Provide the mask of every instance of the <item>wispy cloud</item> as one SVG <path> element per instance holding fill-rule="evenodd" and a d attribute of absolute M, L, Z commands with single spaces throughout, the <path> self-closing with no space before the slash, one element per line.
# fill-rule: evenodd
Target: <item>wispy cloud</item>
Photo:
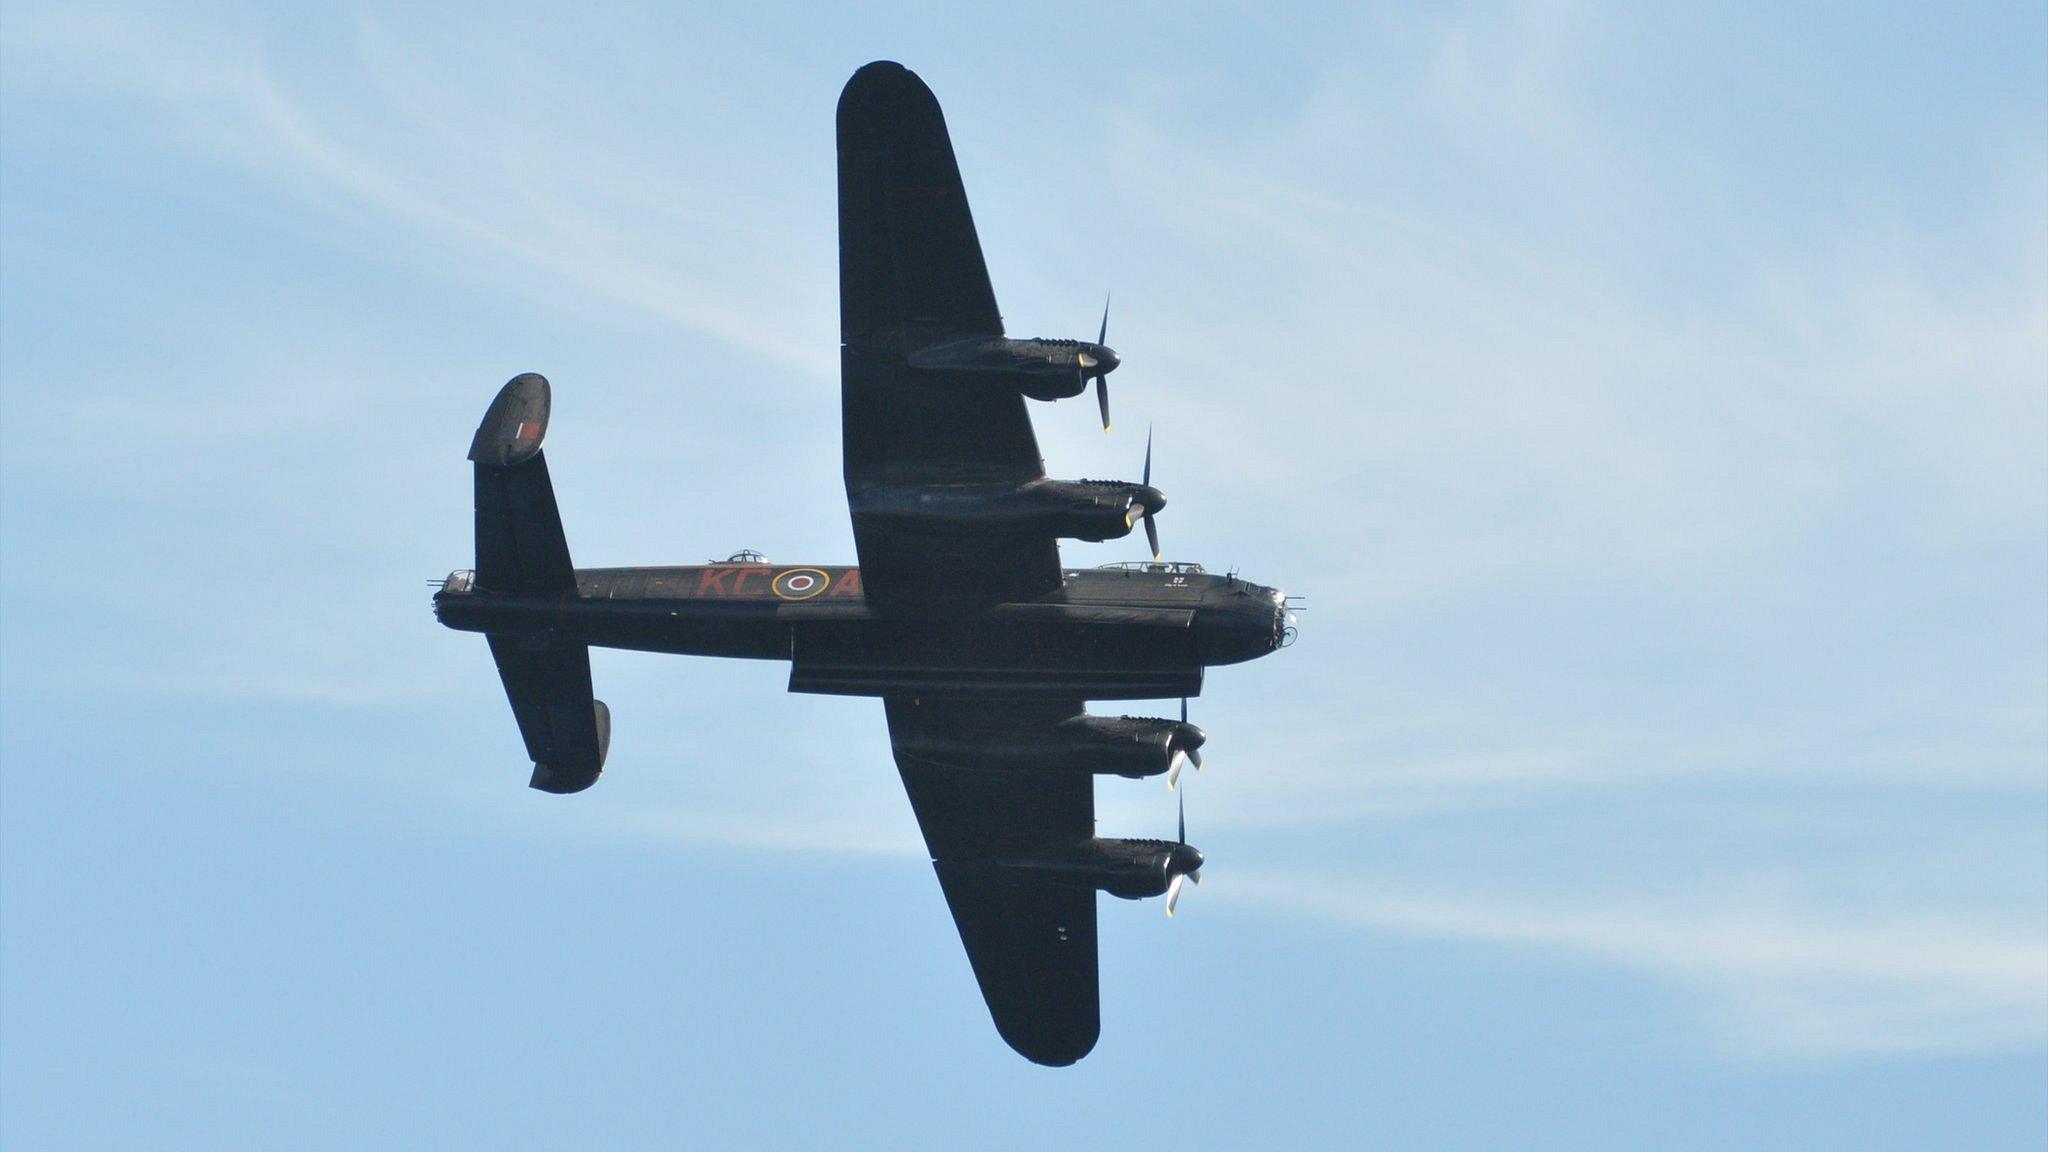
<path fill-rule="evenodd" d="M 1856 791 L 1901 807 L 1969 791 L 1989 808 L 2038 802 L 2048 731 L 2041 522 L 2048 516 L 2048 243 L 2038 139 L 2019 140 L 1981 195 L 1920 211 L 1869 188 L 1837 213 L 1773 212 L 1776 178 L 1683 133 L 1624 133 L 1583 91 L 1583 72 L 1614 45 L 1596 8 L 1523 4 L 1447 18 L 1402 56 L 1360 65 L 1340 29 L 1294 103 L 1266 111 L 1253 132 L 1215 127 L 1111 86 L 1087 112 L 1089 173 L 956 122 L 1006 309 L 1045 318 L 1114 271 L 1121 411 L 1160 415 L 1170 543 L 1313 595 L 1303 644 L 1255 670 L 1219 672 L 1195 715 L 1215 736 L 1198 827 L 1339 838 L 1462 811 L 1477 822 L 1564 801 L 1625 825 L 1674 778 L 1818 814 Z M 9 98 L 104 100 L 152 121 L 163 148 L 259 184 L 266 209 L 441 284 L 512 286 L 566 312 L 647 318 L 727 345 L 803 390 L 829 422 L 834 327 L 827 108 L 802 138 L 817 162 L 801 178 L 651 150 L 667 116 L 610 121 L 546 55 L 497 41 L 439 54 L 375 24 L 354 24 L 308 69 L 263 40 L 172 18 L 60 10 L 8 16 Z M 414 556 L 462 554 L 461 429 L 394 428 L 385 453 L 449 461 L 441 522 L 394 546 L 415 474 L 386 462 L 354 486 L 280 479 L 330 446 L 328 428 L 391 399 L 359 383 L 387 365 L 339 333 L 288 333 L 306 348 L 186 349 L 209 373 L 30 382 L 36 439 L 9 430 L 7 479 L 150 514 L 182 498 L 191 553 L 176 559 L 139 545 L 65 557 L 157 578 L 103 649 L 67 635 L 48 660 L 10 662 L 15 682 L 317 705 L 362 713 L 429 698 L 460 677 L 500 726 L 503 794 L 524 801 L 517 744 L 481 649 L 432 633 Z M 1537 845 L 1556 883 L 1539 898 L 1220 869 L 1216 883 L 1270 908 L 1358 929 L 1564 955 L 1690 989 L 1730 1049 L 1779 1056 L 1968 1051 L 2041 1043 L 2048 971 L 2033 880 L 1998 887 L 2011 914 L 1955 914 L 1926 892 L 1864 902 L 1657 896 L 1676 852 L 1657 857 L 1626 898 L 1600 897 L 1576 846 Z M 668 720 L 679 684 L 725 703 L 696 671 L 644 683 L 613 662 L 599 669 L 622 725 L 606 790 L 548 810 L 506 799 L 477 822 L 643 843 L 913 859 L 920 852 L 876 722 L 760 745 L 735 702 L 717 736 L 774 768 L 613 800 L 628 776 L 715 743 Z M 1056 472 L 1128 474 L 1136 453 L 1072 406 L 1033 409 Z M 1105 833 L 1170 827 L 1163 789 L 1103 784 Z M 1813 868 L 1803 829 L 1728 832 L 1787 872 Z M 467 801 L 397 761 L 356 770 L 444 812 Z M 759 460 L 789 457 L 706 389 L 705 422 Z M 31 566 L 10 524 L 10 613 L 73 569 Z M 290 574 L 214 570 L 216 549 L 262 534 Z M 1868 826 L 1842 835 L 1827 852 L 1896 862 L 1901 848 Z M 856 755 L 866 773 L 792 799 L 797 773 Z M 338 366 L 277 389 L 264 369 L 317 358 Z M 645 531 L 646 561 L 713 550 Z M 675 492 L 704 477 L 687 465 L 633 491 Z M 1820 798 L 1745 792 L 1759 782 L 1826 785 Z M 119 467 L 169 439 L 185 451 L 151 469 Z M 614 510 L 626 522 L 673 514 L 642 499 Z M 1822 168 L 1801 183 L 1840 190 L 1851 178 Z M 1975 856 L 1958 872 L 2004 876 Z M 1484 848 L 1474 868 L 1515 866 Z"/>
<path fill-rule="evenodd" d="M 729 812 L 708 812 L 674 809 L 637 809 L 613 811 L 608 824 L 621 833 L 642 836 L 655 841 L 695 847 L 725 847 L 806 855 L 899 857 L 911 860 L 929 859 L 923 845 L 914 833 L 884 831 L 869 824 L 835 821 L 828 817 L 808 819 L 757 813 L 739 817 Z"/>
<path fill-rule="evenodd" d="M 1837 911 L 1796 907 L 1777 900 L 1663 901 L 1653 904 L 1576 904 L 1551 898 L 1522 900 L 1421 892 L 1399 886 L 1305 875 L 1231 873 L 1226 880 L 1231 893 L 1281 913 L 1310 915 L 1363 932 L 1478 943 L 1566 956 L 1679 984 L 1700 995 L 1705 1029 L 1732 1055 L 1770 1059 L 1957 1052 L 2036 1047 L 2048 1032 L 2048 925 L 1914 913 L 1851 918 Z"/>
<path fill-rule="evenodd" d="M 811 379 L 828 379 L 837 367 L 832 286 L 813 274 L 820 261 L 791 227 L 789 205 L 752 201 L 737 191 L 674 171 L 651 174 L 635 166 L 633 153 L 578 141 L 566 109 L 576 96 L 544 58 L 515 55 L 478 61 L 481 67 L 528 76 L 552 114 L 507 132 L 505 107 L 482 107 L 462 95 L 460 76 L 434 66 L 371 22 L 355 28 L 350 84 L 327 89 L 274 63 L 259 38 L 207 36 L 203 30 L 134 13 L 115 16 L 63 11 L 37 13 L 10 26 L 9 64 L 16 77 L 63 92 L 112 94 L 135 102 L 220 162 L 269 179 L 389 247 L 390 256 L 431 274 L 510 281 L 565 308 L 609 308 L 677 324 Z"/>

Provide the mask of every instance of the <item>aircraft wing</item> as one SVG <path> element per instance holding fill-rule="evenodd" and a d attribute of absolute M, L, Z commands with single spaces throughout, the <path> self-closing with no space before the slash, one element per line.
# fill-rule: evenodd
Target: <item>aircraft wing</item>
<path fill-rule="evenodd" d="M 912 72 L 895 63 L 882 60 L 859 69 L 843 90 L 837 111 L 841 244 L 842 338 L 847 343 L 867 347 L 918 347 L 941 341 L 927 338 L 906 346 L 901 341 L 910 333 L 947 339 L 1004 334 L 1001 321 L 942 112 L 930 89 Z"/>
<path fill-rule="evenodd" d="M 1057 540 L 1039 533 L 991 533 L 985 528 L 887 525 L 861 511 L 861 492 L 877 488 L 913 489 L 982 484 L 1013 485 L 1046 475 L 1022 395 L 935 370 L 912 370 L 907 358 L 912 351 L 958 340 L 1002 336 L 1003 328 L 941 109 L 917 75 L 890 61 L 862 67 L 846 85 L 838 109 L 843 455 L 865 596 L 882 607 L 946 600 L 986 604 L 1035 597 L 1061 585 Z"/>
<path fill-rule="evenodd" d="M 952 728 L 947 712 L 960 708 L 1009 708 L 1012 704 L 950 704 L 893 697 L 884 700 L 898 767 L 974 973 L 999 1033 L 1018 1052 L 1038 1064 L 1069 1065 L 1089 1053 L 1097 1040 L 1099 1024 L 1095 891 L 1090 885 L 1058 883 L 999 862 L 1028 855 L 1034 849 L 1070 845 L 1094 835 L 1093 777 L 1084 772 L 1034 771 L 977 763 L 972 754 L 948 753 L 943 760 L 914 748 L 932 723 Z M 1083 706 L 1077 701 L 1069 705 L 1016 704 L 1021 720 L 1036 722 L 1079 714 Z"/>

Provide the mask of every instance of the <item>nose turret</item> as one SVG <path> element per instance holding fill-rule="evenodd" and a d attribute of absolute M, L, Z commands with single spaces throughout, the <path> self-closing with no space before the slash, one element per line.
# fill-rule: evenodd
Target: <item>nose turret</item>
<path fill-rule="evenodd" d="M 1266 587 L 1261 589 L 1271 604 L 1270 615 L 1271 621 L 1270 650 L 1276 650 L 1292 643 L 1298 635 L 1299 619 L 1295 611 L 1296 605 L 1289 602 L 1300 597 L 1289 597 L 1277 588 Z"/>

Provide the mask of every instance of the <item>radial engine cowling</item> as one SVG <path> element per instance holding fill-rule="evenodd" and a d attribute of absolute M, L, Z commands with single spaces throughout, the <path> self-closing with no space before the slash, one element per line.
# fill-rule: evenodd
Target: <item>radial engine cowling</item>
<path fill-rule="evenodd" d="M 1139 778 L 1161 775 L 1173 769 L 1175 762 L 1200 748 L 1207 736 L 1194 724 L 1154 718 L 1081 715 L 1043 726 L 1016 726 L 1014 722 L 966 723 L 941 728 L 927 727 L 899 746 L 923 757 L 963 767 L 984 767 L 994 770 L 1031 770 L 1068 771 Z"/>
<path fill-rule="evenodd" d="M 1114 351 L 1101 344 L 1069 339 L 1017 339 L 989 337 L 948 342 L 911 351 L 906 358 L 910 367 L 923 372 L 944 374 L 962 381 L 1015 390 L 1032 399 L 1044 401 L 1072 398 L 1085 390 L 1090 379 L 1113 371 L 1121 361 Z"/>
<path fill-rule="evenodd" d="M 1177 879 L 1184 877 L 1199 883 L 1199 874 L 1204 862 L 1203 854 L 1183 841 L 1106 838 L 1093 838 L 1085 842 L 1045 854 L 1002 861 L 1003 867 L 1033 874 L 1055 882 L 1084 884 L 1122 899 L 1138 900 L 1175 893 Z"/>
<path fill-rule="evenodd" d="M 1101 891 L 1118 898 L 1128 900 L 1142 900 L 1164 895 L 1171 883 L 1172 875 L 1170 862 L 1165 847 L 1145 844 L 1145 853 L 1133 855 L 1128 859 L 1100 866 L 1093 879 L 1094 885 Z"/>
<path fill-rule="evenodd" d="M 935 485 L 886 482 L 849 485 L 849 499 L 856 522 L 891 530 L 916 530 L 928 526 L 994 531 L 1042 531 L 1058 537 L 1100 542 L 1128 535 L 1140 519 L 1157 513 L 1167 503 L 1163 493 L 1149 485 L 1115 481 L 1039 479 L 1022 483 Z"/>

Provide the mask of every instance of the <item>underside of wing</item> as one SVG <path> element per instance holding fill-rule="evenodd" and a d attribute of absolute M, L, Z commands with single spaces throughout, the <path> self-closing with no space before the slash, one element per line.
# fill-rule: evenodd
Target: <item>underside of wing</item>
<path fill-rule="evenodd" d="M 1047 535 L 1002 531 L 963 525 L 924 526 L 874 523 L 855 512 L 854 531 L 867 604 L 884 612 L 927 612 L 1031 601 L 1062 587 L 1062 568 L 1056 540 Z"/>
<path fill-rule="evenodd" d="M 844 468 L 849 483 L 950 484 L 997 482 L 1016 483 L 1044 476 L 1043 459 L 1021 393 L 942 372 L 913 369 L 904 355 L 848 344 L 842 350 L 842 404 Z"/>
<path fill-rule="evenodd" d="M 912 365 L 910 353 L 951 342 L 1001 336 L 1003 329 L 943 114 L 924 81 L 897 63 L 882 61 L 862 67 L 846 85 L 838 110 L 839 200 L 842 331 L 842 406 L 844 470 L 867 600 L 884 611 L 937 602 L 982 605 L 1035 597 L 1060 586 L 1057 540 L 1039 532 L 990 532 L 986 524 L 920 522 L 914 515 L 886 517 L 865 510 L 879 503 L 914 504 L 917 492 L 950 486 L 1010 488 L 1046 475 L 1023 397 L 1015 386 L 971 373 Z"/>
<path fill-rule="evenodd" d="M 1049 845 L 1068 845 L 1088 838 L 1094 834 L 1093 777 L 1084 771 L 1021 771 L 1011 766 L 979 763 L 971 748 L 960 748 L 942 758 L 908 750 L 927 743 L 931 731 L 953 729 L 964 711 L 985 717 L 998 708 L 1014 714 L 1018 722 L 1051 725 L 1082 712 L 1081 702 L 952 702 L 889 697 L 884 700 L 897 765 L 930 852 L 936 861 L 1010 858 Z"/>
<path fill-rule="evenodd" d="M 837 117 L 841 259 L 842 340 L 849 345 L 906 351 L 947 338 L 1002 335 L 1002 326 L 943 114 L 930 89 L 914 73 L 893 62 L 880 61 L 859 69 L 842 92 Z"/>
<path fill-rule="evenodd" d="M 1092 1049 L 1100 1033 L 1095 894 L 1093 888 L 1056 885 L 1002 873 L 989 867 L 940 861 L 934 865 L 992 1019 L 1007 1044 L 1035 1063 L 1064 1067 L 1079 1060 Z"/>
<path fill-rule="evenodd" d="M 970 748 L 958 748 L 942 757 L 906 751 L 911 746 L 929 746 L 933 730 L 957 731 L 958 708 L 972 708 L 984 722 L 995 705 L 958 705 L 891 697 L 885 701 L 898 767 L 981 991 L 1000 1034 L 1016 1051 L 1037 1063 L 1071 1065 L 1093 1048 L 1099 1029 L 1095 891 L 1091 885 L 1066 883 L 1005 864 L 1093 836 L 1093 776 L 1078 771 L 1035 771 L 978 762 Z M 1019 724 L 1052 724 L 1082 711 L 1079 701 L 1059 704 L 1017 704 L 1013 711 Z"/>

